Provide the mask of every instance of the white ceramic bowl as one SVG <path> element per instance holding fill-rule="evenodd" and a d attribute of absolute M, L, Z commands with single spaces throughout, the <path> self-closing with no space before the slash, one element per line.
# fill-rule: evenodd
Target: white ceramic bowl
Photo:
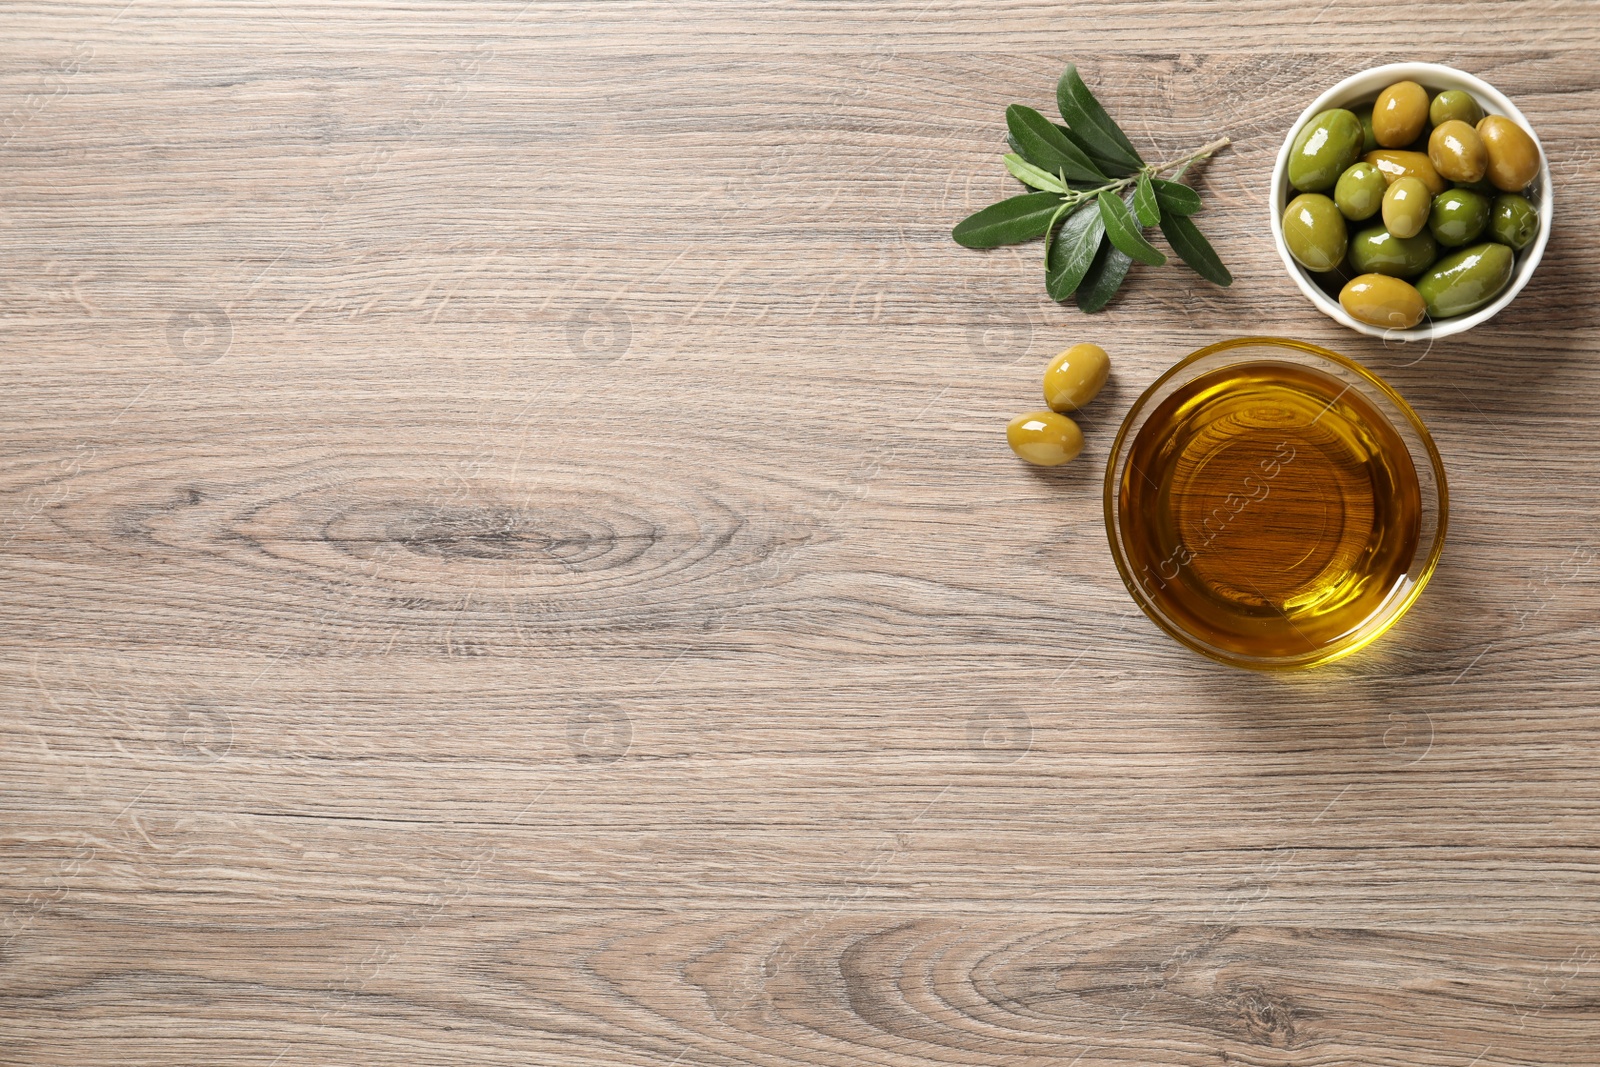
<path fill-rule="evenodd" d="M 1482 80 L 1449 66 L 1426 63 L 1396 63 L 1367 70 L 1338 82 L 1309 105 L 1291 127 L 1275 162 L 1271 192 L 1271 225 L 1274 242 L 1288 272 L 1303 293 L 1325 315 L 1360 333 L 1397 341 L 1427 340 L 1461 333 L 1491 318 L 1514 299 L 1527 283 L 1541 259 L 1551 230 L 1552 216 L 1551 182 L 1547 158 L 1540 144 L 1541 168 L 1525 194 L 1539 211 L 1540 229 L 1535 239 L 1517 257 L 1511 281 L 1498 298 L 1478 311 L 1437 321 L 1426 320 L 1411 329 L 1378 327 L 1357 321 L 1344 310 L 1335 296 L 1329 295 L 1291 255 L 1284 240 L 1281 216 L 1288 199 L 1287 163 L 1295 136 L 1308 119 L 1330 108 L 1355 106 L 1372 101 L 1385 87 L 1402 80 L 1413 80 L 1433 92 L 1456 88 L 1469 92 L 1488 114 L 1501 114 L 1514 120 L 1538 142 L 1537 133 L 1521 113 L 1506 97 Z"/>

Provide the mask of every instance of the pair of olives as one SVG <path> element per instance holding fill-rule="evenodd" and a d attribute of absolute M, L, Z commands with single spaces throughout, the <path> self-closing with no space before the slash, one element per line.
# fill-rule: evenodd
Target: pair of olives
<path fill-rule="evenodd" d="M 1048 364 L 1043 377 L 1043 394 L 1049 409 L 1025 413 L 1011 420 L 1007 427 L 1008 444 L 1016 455 L 1030 463 L 1041 466 L 1058 466 L 1069 462 L 1081 453 L 1084 443 L 1083 435 L 1075 422 L 1062 413 L 1078 410 L 1094 398 L 1105 384 L 1109 373 L 1109 357 L 1102 347 L 1090 343 L 1079 343 L 1063 351 Z"/>
<path fill-rule="evenodd" d="M 1291 255 L 1330 288 L 1338 285 L 1340 302 L 1353 318 L 1378 326 L 1410 328 L 1427 316 L 1436 319 L 1468 313 L 1492 301 L 1510 281 L 1517 253 L 1539 233 L 1539 212 L 1521 193 L 1541 168 L 1538 146 L 1526 132 L 1504 116 L 1487 115 L 1471 93 L 1450 89 L 1432 96 L 1417 82 L 1403 81 L 1385 88 L 1374 103 L 1355 110 L 1331 109 L 1313 117 L 1292 142 L 1287 176 L 1297 192 L 1282 215 L 1284 238 Z M 1352 235 L 1350 223 L 1371 222 Z"/>

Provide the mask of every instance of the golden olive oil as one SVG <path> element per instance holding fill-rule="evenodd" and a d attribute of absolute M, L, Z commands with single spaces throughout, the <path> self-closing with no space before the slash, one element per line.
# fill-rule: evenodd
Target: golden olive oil
<path fill-rule="evenodd" d="M 1245 656 L 1295 656 L 1323 649 L 1363 623 L 1401 586 L 1419 544 L 1422 500 L 1416 472 L 1405 443 L 1359 391 L 1320 371 L 1287 362 L 1254 360 L 1201 375 L 1160 402 L 1135 437 L 1119 490 L 1119 516 L 1131 574 L 1164 614 L 1185 629 L 1222 650 Z"/>

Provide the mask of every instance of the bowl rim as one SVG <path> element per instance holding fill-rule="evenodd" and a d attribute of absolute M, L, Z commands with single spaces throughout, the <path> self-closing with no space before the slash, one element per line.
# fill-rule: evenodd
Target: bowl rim
<path fill-rule="evenodd" d="M 1226 340 L 1202 347 L 1172 365 L 1139 394 L 1127 411 L 1109 451 L 1103 483 L 1103 514 L 1107 539 L 1118 572 L 1133 601 L 1156 626 L 1184 646 L 1208 658 L 1230 666 L 1263 671 L 1281 671 L 1307 669 L 1332 663 L 1367 647 L 1394 626 L 1408 612 L 1430 580 L 1441 556 L 1448 531 L 1449 507 L 1448 484 L 1442 458 L 1429 430 L 1411 405 L 1388 383 L 1358 362 L 1318 345 L 1283 337 L 1253 336 Z M 1119 460 L 1125 459 L 1124 444 L 1135 415 L 1145 408 L 1159 387 L 1202 358 L 1246 346 L 1285 347 L 1321 358 L 1357 375 L 1391 401 L 1408 420 L 1425 447 L 1436 481 L 1439 516 L 1428 554 L 1411 588 L 1375 630 L 1327 653 L 1313 653 L 1308 657 L 1271 659 L 1234 657 L 1203 643 L 1185 631 L 1151 612 L 1132 574 L 1117 532 L 1116 506 Z"/>
<path fill-rule="evenodd" d="M 1309 104 L 1290 127 L 1274 163 L 1269 206 L 1274 244 L 1291 278 L 1310 302 L 1327 316 L 1357 332 L 1385 340 L 1405 342 L 1443 338 L 1469 330 L 1491 318 L 1511 302 L 1527 284 L 1542 259 L 1553 224 L 1553 199 L 1548 157 L 1537 134 L 1522 112 L 1492 85 L 1467 72 L 1444 64 L 1420 62 L 1398 62 L 1365 69 L 1340 80 Z M 1294 139 L 1304 124 L 1321 111 L 1345 105 L 1334 102 L 1351 95 L 1351 85 L 1381 76 L 1395 80 L 1426 80 L 1431 73 L 1460 81 L 1483 102 L 1519 124 L 1533 140 L 1540 154 L 1540 168 L 1535 180 L 1539 197 L 1540 233 L 1524 251 L 1506 290 L 1490 304 L 1472 313 L 1434 322 L 1429 320 L 1408 329 L 1378 327 L 1357 321 L 1311 279 L 1306 271 L 1292 257 L 1283 238 L 1281 215 L 1287 189 L 1287 163 Z"/>

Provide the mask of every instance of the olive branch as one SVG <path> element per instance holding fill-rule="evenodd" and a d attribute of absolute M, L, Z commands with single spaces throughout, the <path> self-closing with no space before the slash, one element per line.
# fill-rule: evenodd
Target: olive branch
<path fill-rule="evenodd" d="M 1134 260 L 1159 267 L 1167 258 L 1142 235 L 1145 228 L 1158 226 L 1177 255 L 1202 277 L 1224 287 L 1232 283 L 1231 275 L 1190 217 L 1203 208 L 1198 192 L 1178 180 L 1189 167 L 1231 144 L 1224 136 L 1175 159 L 1148 165 L 1089 90 L 1073 64 L 1068 64 L 1057 85 L 1057 105 L 1066 125 L 1053 123 L 1031 107 L 1013 104 L 1005 111 L 1011 152 L 1002 157 L 1008 172 L 1035 191 L 1014 196 L 978 211 L 953 227 L 952 238 L 967 248 L 989 248 L 1045 237 L 1046 292 L 1058 302 L 1073 296 L 1082 312 L 1099 311 L 1116 295 Z"/>

